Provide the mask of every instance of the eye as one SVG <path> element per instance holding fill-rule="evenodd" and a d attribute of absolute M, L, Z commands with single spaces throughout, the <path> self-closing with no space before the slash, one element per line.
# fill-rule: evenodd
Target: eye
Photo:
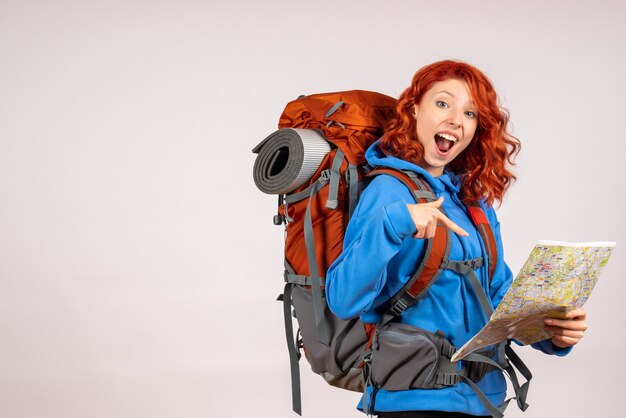
<path fill-rule="evenodd" d="M 477 116 L 475 112 L 471 111 L 467 111 L 463 113 L 469 118 L 474 119 L 477 117 Z"/>
<path fill-rule="evenodd" d="M 444 101 L 438 100 L 440 101 L 436 101 L 436 106 L 440 108 L 447 108 L 448 106 L 448 104 Z"/>

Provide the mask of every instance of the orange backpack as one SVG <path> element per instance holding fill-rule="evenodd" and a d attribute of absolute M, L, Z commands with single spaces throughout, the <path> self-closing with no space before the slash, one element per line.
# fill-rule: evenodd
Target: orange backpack
<path fill-rule="evenodd" d="M 324 293 L 324 279 L 327 269 L 341 253 L 345 231 L 350 216 L 356 205 L 367 168 L 364 154 L 368 147 L 382 135 L 386 123 L 395 111 L 396 99 L 374 92 L 355 90 L 351 91 L 303 96 L 288 103 L 279 120 L 279 130 L 270 135 L 252 150 L 258 155 L 255 161 L 254 181 L 262 192 L 279 195 L 279 212 L 274 218 L 275 225 L 285 224 L 285 293 L 278 298 L 284 302 L 285 323 L 291 367 L 293 408 L 297 413 L 301 413 L 299 372 L 298 363 L 302 348 L 313 370 L 324 377 L 332 385 L 357 391 L 363 391 L 363 379 L 357 365 L 369 339 L 368 330 L 359 319 L 343 321 L 334 316 L 326 305 Z M 307 135 L 315 136 L 312 148 L 321 148 L 317 161 L 303 161 L 300 143 L 307 140 Z M 297 167 L 291 170 L 291 177 L 298 177 L 292 172 L 305 171 L 302 165 L 317 165 L 304 183 L 291 178 L 281 182 L 280 177 L 289 177 L 289 160 L 297 160 Z M 298 321 L 302 338 L 295 338 L 292 326 L 292 304 Z M 343 329 L 351 335 L 336 335 Z M 331 144 L 324 149 L 323 144 L 326 140 Z"/>
<path fill-rule="evenodd" d="M 275 225 L 285 224 L 285 292 L 278 299 L 283 301 L 285 327 L 291 370 L 293 410 L 301 415 L 300 377 L 298 363 L 302 349 L 313 371 L 319 374 L 331 385 L 350 390 L 363 391 L 368 376 L 364 376 L 375 326 L 361 322 L 359 318 L 344 320 L 337 318 L 327 307 L 324 294 L 324 279 L 328 268 L 341 253 L 346 228 L 368 176 L 383 174 L 394 175 L 411 190 L 417 202 L 437 200 L 428 186 L 413 173 L 368 167 L 364 154 L 368 147 L 382 135 L 385 124 L 395 111 L 396 99 L 377 93 L 359 90 L 302 96 L 288 104 L 280 118 L 278 131 L 271 134 L 252 150 L 257 154 L 252 175 L 257 187 L 265 193 L 278 195 L 278 213 L 274 218 Z M 426 256 L 411 279 L 385 306 L 383 316 L 387 321 L 396 317 L 419 300 L 438 276 L 449 253 L 448 232 L 442 225 L 433 239 L 428 240 Z M 469 213 L 485 244 L 490 279 L 497 262 L 495 238 L 485 215 L 479 204 L 468 206 Z M 297 319 L 301 336 L 294 335 L 292 317 Z"/>

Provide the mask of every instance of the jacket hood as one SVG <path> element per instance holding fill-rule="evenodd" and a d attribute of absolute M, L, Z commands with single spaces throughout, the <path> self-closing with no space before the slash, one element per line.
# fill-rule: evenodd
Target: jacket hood
<path fill-rule="evenodd" d="M 418 165 L 396 157 L 387 155 L 380 149 L 379 144 L 380 140 L 378 140 L 370 146 L 366 152 L 365 156 L 369 164 L 375 167 L 387 167 L 402 170 L 409 170 L 420 174 L 436 192 L 442 192 L 447 189 L 450 193 L 458 193 L 460 189 L 461 184 L 459 176 L 446 168 L 441 176 L 435 177 Z"/>

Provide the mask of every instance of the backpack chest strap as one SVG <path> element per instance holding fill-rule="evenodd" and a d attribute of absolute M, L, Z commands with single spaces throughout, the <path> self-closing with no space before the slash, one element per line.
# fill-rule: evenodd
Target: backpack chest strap
<path fill-rule="evenodd" d="M 474 259 L 462 261 L 444 260 L 445 269 L 451 270 L 457 272 L 468 280 L 476 297 L 478 298 L 481 307 L 487 318 L 489 318 L 493 312 L 493 308 L 486 293 L 477 276 L 474 270 L 483 266 L 483 257 L 479 257 Z"/>
<path fill-rule="evenodd" d="M 482 309 L 488 319 L 493 312 L 493 308 L 486 293 L 479 280 L 474 270 L 483 266 L 483 257 L 479 257 L 475 259 L 460 261 L 449 260 L 444 258 L 441 264 L 441 270 L 449 270 L 457 272 L 468 280 L 474 293 L 478 299 Z M 398 316 L 408 308 L 416 303 L 421 298 L 413 296 L 407 289 L 403 288 L 393 299 L 386 313 L 392 316 Z"/>

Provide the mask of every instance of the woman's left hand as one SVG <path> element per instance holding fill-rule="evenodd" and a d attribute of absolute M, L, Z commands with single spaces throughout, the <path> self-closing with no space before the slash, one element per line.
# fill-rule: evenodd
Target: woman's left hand
<path fill-rule="evenodd" d="M 551 340 L 554 345 L 561 348 L 567 348 L 576 344 L 582 339 L 587 328 L 586 317 L 586 313 L 582 308 L 578 308 L 571 311 L 567 314 L 566 319 L 560 319 L 552 318 L 544 320 L 546 329 L 555 333 Z"/>

